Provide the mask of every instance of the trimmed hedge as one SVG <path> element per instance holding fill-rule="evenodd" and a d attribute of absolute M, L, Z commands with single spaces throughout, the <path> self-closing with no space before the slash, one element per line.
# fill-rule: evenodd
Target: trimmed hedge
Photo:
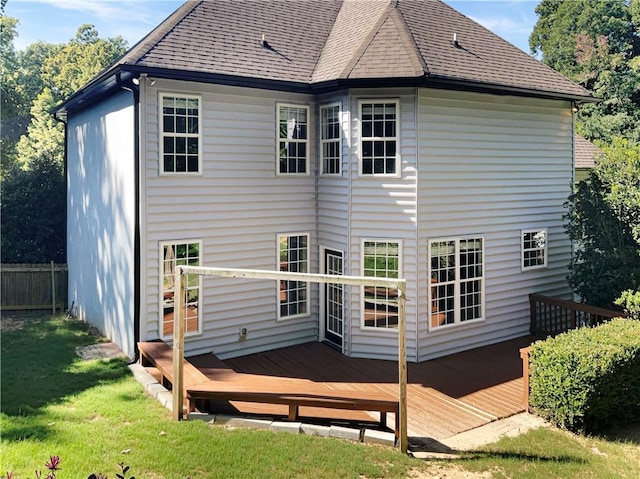
<path fill-rule="evenodd" d="M 581 328 L 532 344 L 530 351 L 530 407 L 532 412 L 562 428 L 577 432 L 593 432 L 614 423 L 622 424 L 640 421 L 640 321 L 619 318 L 594 328 Z"/>

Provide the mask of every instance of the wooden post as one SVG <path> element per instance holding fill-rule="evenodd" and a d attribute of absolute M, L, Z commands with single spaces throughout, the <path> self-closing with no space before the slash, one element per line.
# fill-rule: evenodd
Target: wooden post
<path fill-rule="evenodd" d="M 184 386 L 183 373 L 184 349 L 184 331 L 185 327 L 184 306 L 184 279 L 181 266 L 177 266 L 174 275 L 174 310 L 173 333 L 173 381 L 172 385 L 173 413 L 173 418 L 178 421 L 182 419 L 183 413 Z"/>
<path fill-rule="evenodd" d="M 51 276 L 52 298 L 52 313 L 54 317 L 56 313 L 56 299 L 55 276 L 54 265 L 54 261 L 51 261 Z"/>
<path fill-rule="evenodd" d="M 408 447 L 407 416 L 407 372 L 406 349 L 406 283 L 403 282 L 398 285 L 399 301 L 398 310 L 399 314 L 398 337 L 398 344 L 399 352 L 398 356 L 399 368 L 399 413 L 400 417 L 399 426 L 399 448 L 402 453 L 407 453 Z"/>

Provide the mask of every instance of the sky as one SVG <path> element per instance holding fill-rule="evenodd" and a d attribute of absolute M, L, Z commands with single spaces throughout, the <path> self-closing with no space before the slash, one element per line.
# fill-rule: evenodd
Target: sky
<path fill-rule="evenodd" d="M 9 0 L 5 8 L 6 15 L 19 18 L 18 35 L 14 43 L 17 50 L 23 50 L 29 45 L 38 41 L 53 43 L 64 43 L 75 37 L 78 27 L 84 24 L 93 24 L 102 38 L 121 36 L 132 46 L 142 38 L 184 2 L 177 0 Z M 528 39 L 537 19 L 534 9 L 540 0 L 444 0 L 447 4 L 479 23 L 529 54 Z"/>

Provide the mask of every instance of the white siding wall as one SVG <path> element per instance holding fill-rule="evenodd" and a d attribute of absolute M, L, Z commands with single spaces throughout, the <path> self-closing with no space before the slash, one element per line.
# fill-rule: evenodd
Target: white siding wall
<path fill-rule="evenodd" d="M 419 232 L 418 251 L 420 360 L 528 334 L 528 294 L 533 292 L 568 297 L 570 292 L 565 278 L 572 248 L 563 228 L 563 204 L 569 195 L 572 176 L 572 120 L 569 102 L 537 100 L 421 89 L 419 95 L 419 171 L 418 188 Z M 429 333 L 427 321 L 427 247 L 430 238 L 481 235 L 485 241 L 485 321 Z M 547 228 L 549 249 L 548 268 L 522 272 L 520 266 L 521 228 Z"/>
<path fill-rule="evenodd" d="M 74 303 L 80 319 L 90 322 L 118 344 L 125 353 L 132 357 L 134 353 L 134 280 L 133 276 L 134 266 L 135 181 L 134 174 L 134 107 L 131 93 L 123 92 L 79 114 L 71 114 L 68 123 L 68 198 L 67 240 L 69 277 L 69 304 Z"/>
<path fill-rule="evenodd" d="M 144 99 L 146 114 L 145 146 L 146 156 L 144 160 L 146 228 L 143 255 L 147 283 L 142 299 L 146 311 L 142 321 L 141 339 L 160 338 L 160 268 L 159 245 L 160 241 L 202 240 L 202 266 L 210 266 L 278 270 L 277 253 L 277 234 L 282 233 L 310 233 L 310 272 L 318 272 L 318 242 L 316 224 L 315 166 L 316 162 L 315 115 L 314 98 L 310 96 L 194 83 L 157 80 L 154 86 L 148 88 Z M 315 340 L 318 336 L 317 284 L 312 286 L 311 314 L 307 317 L 277 321 L 277 286 L 275 281 L 204 278 L 201 302 L 204 317 L 202 334 L 186 338 L 185 353 L 189 355 L 212 351 L 224 358 Z M 158 91 L 201 95 L 203 161 L 202 174 L 197 176 L 159 175 Z M 308 175 L 276 175 L 276 106 L 278 102 L 310 105 L 310 171 Z M 239 341 L 239 328 L 247 328 L 247 341 Z"/>
<path fill-rule="evenodd" d="M 351 129 L 350 133 L 352 147 L 349 167 L 352 180 L 350 211 L 351 224 L 349 266 L 350 274 L 362 275 L 361 240 L 366 239 L 398 240 L 402 243 L 401 260 L 401 276 L 407 280 L 407 357 L 409 361 L 417 361 L 416 322 L 417 307 L 416 272 L 417 255 L 416 208 L 417 144 L 415 89 L 384 89 L 380 90 L 352 90 L 350 96 Z M 359 100 L 363 99 L 384 100 L 398 99 L 400 103 L 399 126 L 399 145 L 401 176 L 396 178 L 359 175 Z M 358 357 L 396 360 L 398 356 L 397 329 L 375 330 L 361 328 L 361 288 L 351 288 L 349 297 L 351 317 L 349 332 L 351 339 L 347 352 L 351 356 Z"/>

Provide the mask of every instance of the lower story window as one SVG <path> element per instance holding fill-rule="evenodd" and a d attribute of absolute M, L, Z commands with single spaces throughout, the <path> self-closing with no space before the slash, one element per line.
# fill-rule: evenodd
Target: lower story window
<path fill-rule="evenodd" d="M 167 337 L 173 335 L 176 312 L 174 308 L 175 288 L 174 275 L 176 266 L 200 266 L 201 248 L 200 242 L 174 242 L 161 244 L 162 264 L 162 285 L 161 298 L 162 306 L 161 310 L 162 336 Z M 184 306 L 185 328 L 185 334 L 198 333 L 200 324 L 199 301 L 201 290 L 200 276 L 186 274 L 185 279 L 185 293 L 186 298 Z"/>
<path fill-rule="evenodd" d="M 309 234 L 297 234 L 295 235 L 283 235 L 279 236 L 278 241 L 279 267 L 280 271 L 306 273 L 308 272 L 308 252 Z M 309 310 L 309 286 L 308 282 L 285 280 L 280 280 L 279 285 L 278 297 L 279 315 L 280 319 L 293 317 L 307 315 Z"/>
<path fill-rule="evenodd" d="M 455 238 L 454 239 L 434 240 L 429 242 L 429 259 L 431 284 L 429 293 L 430 299 L 430 326 L 434 328 L 482 319 L 484 308 L 484 265 L 483 238 Z"/>
<path fill-rule="evenodd" d="M 394 288 L 364 286 L 362 294 L 363 300 L 363 327 L 384 328 L 398 328 L 398 290 Z M 397 279 L 400 275 L 400 243 L 396 241 L 367 240 L 363 242 L 363 276 L 382 278 L 390 278 Z"/>

